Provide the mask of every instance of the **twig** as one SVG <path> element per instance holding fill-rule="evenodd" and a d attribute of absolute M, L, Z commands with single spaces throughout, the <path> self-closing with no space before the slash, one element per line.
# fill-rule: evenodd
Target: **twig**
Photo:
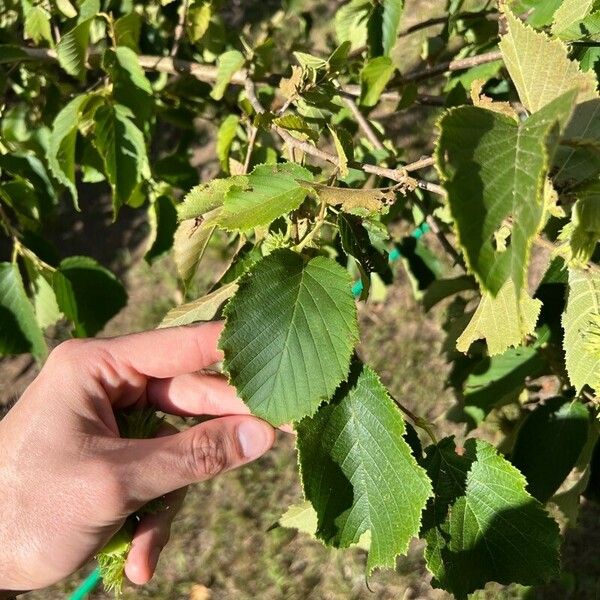
<path fill-rule="evenodd" d="M 170 74 L 188 74 L 201 81 L 211 83 L 215 81 L 217 76 L 217 67 L 170 57 L 146 55 L 138 55 L 139 65 L 144 69 Z M 467 58 L 450 61 L 427 69 L 410 72 L 393 80 L 393 84 L 401 85 L 405 83 L 421 81 L 444 73 L 464 70 L 479 65 L 499 60 L 503 57 L 499 51 L 495 51 Z M 45 61 L 57 61 L 56 51 L 50 49 L 21 47 L 25 57 L 15 58 L 16 61 L 26 58 Z M 342 87 L 338 92 L 342 97 L 360 97 L 360 86 L 350 84 Z M 233 73 L 230 84 L 244 86 L 247 76 L 247 70 L 241 70 Z M 400 97 L 397 92 L 384 92 L 379 99 L 386 101 L 397 101 Z M 276 75 L 257 82 L 261 84 L 277 85 L 282 77 Z M 433 101 L 431 96 L 424 95 L 420 101 L 425 104 Z M 89 56 L 90 60 L 99 57 L 101 53 L 92 51 Z"/>
<path fill-rule="evenodd" d="M 245 158 L 243 169 L 244 174 L 247 173 L 249 168 L 252 154 L 256 141 L 258 130 L 258 128 L 250 124 L 250 131 L 248 141 L 248 145 Z"/>
<path fill-rule="evenodd" d="M 180 44 L 185 32 L 185 23 L 186 23 L 189 5 L 189 0 L 183 0 L 181 7 L 181 11 L 179 15 L 179 19 L 174 31 L 174 39 L 170 54 L 171 57 L 175 57 L 177 55 L 180 45 Z"/>
<path fill-rule="evenodd" d="M 485 10 L 477 12 L 471 12 L 467 11 L 453 15 L 449 15 L 433 18 L 413 25 L 398 33 L 398 38 L 405 37 L 420 30 L 447 23 L 450 19 L 457 20 L 471 20 L 479 18 L 487 18 L 491 20 L 499 20 L 499 13 L 495 10 Z"/>
<path fill-rule="evenodd" d="M 553 253 L 558 250 L 559 246 L 543 237 L 538 235 L 534 240 L 533 243 L 537 246 Z M 580 270 L 593 272 L 596 276 L 600 276 L 600 266 L 592 262 L 588 262 L 585 266 L 579 267 L 575 267 Z"/>
<path fill-rule="evenodd" d="M 422 81 L 445 73 L 464 70 L 480 65 L 503 59 L 501 51 L 493 51 L 462 59 L 457 59 L 428 68 L 421 70 L 410 72 L 393 81 L 397 83 L 405 83 Z"/>
<path fill-rule="evenodd" d="M 364 133 L 367 138 L 374 147 L 379 150 L 383 150 L 384 146 L 374 131 L 370 124 L 361 112 L 353 98 L 345 97 L 342 99 L 351 112 L 360 128 Z"/>
<path fill-rule="evenodd" d="M 424 430 L 430 438 L 434 444 L 438 443 L 437 437 L 436 437 L 431 424 L 425 419 L 416 415 L 399 401 L 395 397 L 391 396 L 392 399 L 398 407 L 414 424 L 416 426 Z"/>

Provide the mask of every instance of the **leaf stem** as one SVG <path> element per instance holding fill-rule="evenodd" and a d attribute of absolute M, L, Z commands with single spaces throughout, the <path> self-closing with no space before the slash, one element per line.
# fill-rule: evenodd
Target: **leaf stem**
<path fill-rule="evenodd" d="M 432 424 L 425 419 L 416 415 L 393 396 L 391 397 L 400 410 L 412 421 L 415 426 L 425 431 L 434 444 L 437 444 L 438 442 L 437 438 L 434 432 Z"/>

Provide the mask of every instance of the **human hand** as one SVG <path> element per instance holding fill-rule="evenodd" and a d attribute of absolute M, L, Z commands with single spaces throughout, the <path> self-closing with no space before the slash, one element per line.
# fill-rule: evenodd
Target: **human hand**
<path fill-rule="evenodd" d="M 130 515 L 150 500 L 165 495 L 165 510 L 143 516 L 136 530 L 126 565 L 126 575 L 133 583 L 144 584 L 152 577 L 160 552 L 168 540 L 171 524 L 185 493 L 185 486 L 252 461 L 267 451 L 274 442 L 274 429 L 266 423 L 248 415 L 248 410 L 222 376 L 197 373 L 223 358 L 216 344 L 223 325 L 209 322 L 199 326 L 164 329 L 110 339 L 70 340 L 55 348 L 40 373 L 0 423 L 0 504 L 3 513 L 0 531 L 0 589 L 17 591 L 42 588 L 57 582 L 78 569 L 108 541 Z M 113 411 L 150 405 L 166 413 L 185 416 L 209 415 L 218 417 L 180 432 L 163 430 L 156 439 L 132 440 L 120 438 Z"/>

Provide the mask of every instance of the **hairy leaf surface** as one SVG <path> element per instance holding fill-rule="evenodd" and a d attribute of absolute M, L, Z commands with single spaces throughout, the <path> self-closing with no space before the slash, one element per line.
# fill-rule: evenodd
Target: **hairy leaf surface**
<path fill-rule="evenodd" d="M 370 531 L 371 543 L 367 564 L 368 573 L 379 567 L 394 567 L 396 556 L 406 552 L 410 539 L 418 533 L 423 509 L 431 493 L 431 485 L 424 471 L 417 463 L 409 446 L 404 439 L 405 425 L 401 414 L 373 371 L 365 366 L 360 374 L 341 390 L 332 403 L 321 408 L 314 417 L 303 420 L 297 428 L 301 470 L 306 498 L 312 502 L 320 521 L 320 532 L 328 543 L 343 547 L 356 543 L 365 532 Z M 348 484 L 340 485 L 339 481 L 345 475 L 353 493 L 349 495 Z M 306 453 L 306 438 L 311 441 Z"/>
<path fill-rule="evenodd" d="M 330 398 L 338 385 L 347 376 L 351 355 L 358 338 L 356 311 L 350 288 L 351 281 L 347 272 L 331 259 L 317 257 L 307 262 L 300 255 L 288 250 L 278 250 L 259 262 L 241 279 L 239 290 L 226 307 L 226 324 L 220 343 L 225 355 L 225 367 L 240 396 L 249 406 L 253 413 L 276 425 L 298 420 L 315 412 L 319 405 Z"/>

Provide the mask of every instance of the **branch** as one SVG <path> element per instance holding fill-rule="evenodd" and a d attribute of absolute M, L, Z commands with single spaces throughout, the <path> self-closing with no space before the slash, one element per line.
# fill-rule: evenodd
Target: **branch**
<path fill-rule="evenodd" d="M 174 31 L 174 39 L 170 54 L 171 57 L 175 57 L 177 55 L 180 45 L 180 44 L 185 32 L 185 25 L 187 17 L 189 6 L 189 0 L 184 0 L 181 6 L 180 10 L 179 19 Z"/>
<path fill-rule="evenodd" d="M 493 51 L 462 59 L 457 59 L 428 68 L 407 73 L 396 81 L 398 83 L 405 83 L 422 81 L 445 73 L 464 70 L 480 65 L 503 59 L 501 51 Z"/>
<path fill-rule="evenodd" d="M 491 9 L 477 12 L 471 12 L 467 11 L 453 15 L 449 15 L 433 18 L 413 25 L 402 31 L 398 35 L 399 38 L 407 36 L 418 31 L 438 25 L 446 24 L 450 19 L 457 20 L 471 20 L 481 18 L 487 18 L 491 20 L 498 20 L 500 15 L 497 10 Z"/>
<path fill-rule="evenodd" d="M 360 128 L 364 133 L 367 138 L 374 147 L 379 150 L 383 150 L 384 146 L 376 134 L 368 121 L 364 116 L 353 99 L 346 97 L 342 99 L 349 109 L 357 122 Z"/>

